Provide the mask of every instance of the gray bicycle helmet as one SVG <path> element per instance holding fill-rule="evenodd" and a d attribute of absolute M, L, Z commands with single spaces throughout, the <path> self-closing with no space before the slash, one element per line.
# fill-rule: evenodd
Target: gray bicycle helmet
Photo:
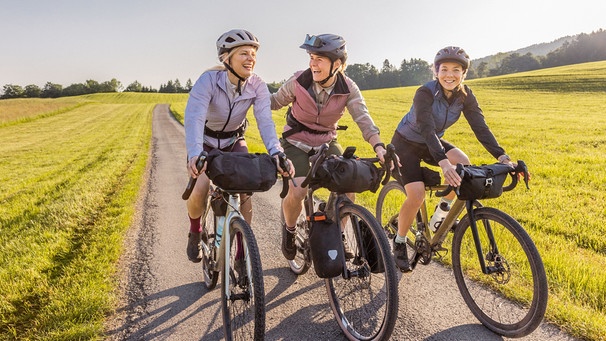
<path fill-rule="evenodd" d="M 258 40 L 253 34 L 246 30 L 242 29 L 233 29 L 221 35 L 218 39 L 216 43 L 217 51 L 219 56 L 226 52 L 228 52 L 235 47 L 248 45 L 256 47 L 258 49 L 260 45 Z"/>
<path fill-rule="evenodd" d="M 470 66 L 470 58 L 468 54 L 462 48 L 454 46 L 448 46 L 439 50 L 436 55 L 434 60 L 434 64 L 436 68 L 443 62 L 455 62 L 461 64 L 466 71 Z"/>
<path fill-rule="evenodd" d="M 332 60 L 333 62 L 339 58 L 344 64 L 347 59 L 346 42 L 343 37 L 333 34 L 321 34 L 319 35 L 306 35 L 306 38 L 304 42 L 300 47 L 310 53 L 326 56 Z"/>

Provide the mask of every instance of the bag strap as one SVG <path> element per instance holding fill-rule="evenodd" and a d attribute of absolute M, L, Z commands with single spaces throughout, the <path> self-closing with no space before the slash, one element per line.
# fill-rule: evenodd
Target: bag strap
<path fill-rule="evenodd" d="M 287 124 L 292 128 L 284 133 L 283 131 L 282 137 L 286 139 L 287 138 L 296 133 L 303 131 L 318 135 L 327 133 L 330 131 L 321 131 L 310 128 L 296 120 L 292 114 L 292 107 L 289 107 L 286 114 L 286 120 Z M 338 125 L 336 130 L 345 130 L 349 127 L 346 126 Z"/>

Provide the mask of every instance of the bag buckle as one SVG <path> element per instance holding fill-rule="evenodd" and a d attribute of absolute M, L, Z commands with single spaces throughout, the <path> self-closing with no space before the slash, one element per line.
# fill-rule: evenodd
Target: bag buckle
<path fill-rule="evenodd" d="M 491 187 L 493 184 L 493 178 L 487 178 L 485 182 L 485 187 Z"/>

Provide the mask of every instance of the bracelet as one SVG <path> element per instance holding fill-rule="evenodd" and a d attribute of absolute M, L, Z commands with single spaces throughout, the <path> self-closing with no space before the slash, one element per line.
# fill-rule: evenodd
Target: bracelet
<path fill-rule="evenodd" d="M 498 159 L 498 162 L 502 163 L 504 160 L 511 161 L 510 157 L 506 154 L 501 155 Z"/>
<path fill-rule="evenodd" d="M 377 152 L 376 151 L 376 147 L 380 146 L 384 148 L 385 150 L 386 148 L 386 147 L 384 143 L 380 142 L 378 143 L 376 143 L 373 147 L 373 151 Z"/>

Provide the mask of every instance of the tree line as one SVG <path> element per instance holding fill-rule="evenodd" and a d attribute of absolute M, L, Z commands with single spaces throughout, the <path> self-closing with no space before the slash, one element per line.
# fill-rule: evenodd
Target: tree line
<path fill-rule="evenodd" d="M 3 86 L 3 93 L 0 97 L 0 99 L 21 98 L 53 98 L 91 94 L 97 93 L 126 92 L 174 93 L 188 93 L 191 89 L 193 84 L 190 78 L 183 87 L 179 80 L 169 80 L 166 84 L 162 84 L 158 90 L 151 87 L 143 86 L 139 81 L 134 81 L 124 89 L 120 81 L 113 79 L 112 80 L 100 83 L 94 80 L 88 80 L 83 83 L 78 83 L 72 84 L 64 88 L 61 84 L 47 82 L 41 89 L 39 86 L 32 84 L 23 87 L 19 85 L 7 84 Z"/>
<path fill-rule="evenodd" d="M 601 29 L 590 34 L 579 34 L 571 41 L 544 55 L 535 56 L 530 52 L 525 54 L 515 53 L 500 53 L 490 57 L 489 61 L 484 60 L 475 64 L 473 59 L 467 77 L 469 79 L 500 75 L 566 65 L 595 61 L 606 60 L 606 31 Z M 193 85 L 190 78 L 183 87 L 178 79 L 162 84 L 158 90 L 135 81 L 122 90 L 122 85 L 116 78 L 102 83 L 92 80 L 88 80 L 84 83 L 73 84 L 64 88 L 59 84 L 47 82 L 43 88 L 33 85 L 22 86 L 11 84 L 4 85 L 0 99 L 17 98 L 55 98 L 65 96 L 73 96 L 103 92 L 148 92 L 171 93 L 188 93 Z M 403 60 L 397 68 L 386 58 L 380 70 L 368 63 L 364 64 L 354 64 L 347 66 L 345 73 L 356 82 L 361 90 L 387 88 L 405 86 L 420 85 L 432 79 L 431 64 L 421 59 Z M 284 81 L 268 83 L 269 92 L 275 92 Z M 491 69 L 489 65 L 497 65 Z"/>

